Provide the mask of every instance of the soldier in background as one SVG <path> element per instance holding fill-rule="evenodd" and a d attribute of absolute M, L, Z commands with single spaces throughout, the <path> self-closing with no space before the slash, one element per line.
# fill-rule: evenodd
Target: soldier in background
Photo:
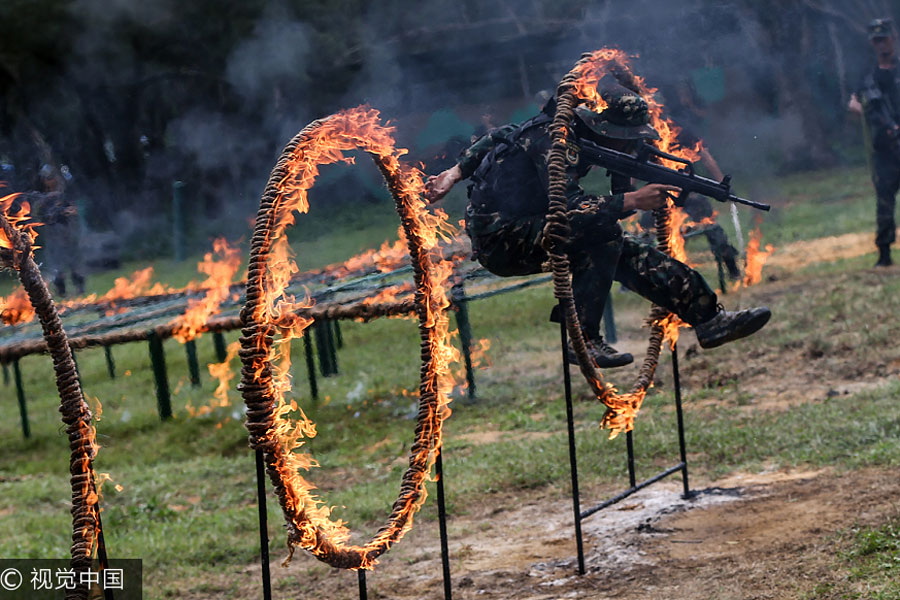
<path fill-rule="evenodd" d="M 54 165 L 44 164 L 39 171 L 40 185 L 41 190 L 27 194 L 34 220 L 43 224 L 39 231 L 38 243 L 40 247 L 41 268 L 45 277 L 51 280 L 59 297 L 65 297 L 67 293 L 66 276 L 70 277 L 76 291 L 80 295 L 84 294 L 83 260 L 80 245 L 80 226 L 75 205 L 70 200 L 65 191 L 65 181 L 62 173 Z"/>
<path fill-rule="evenodd" d="M 876 268 L 893 265 L 890 248 L 896 237 L 895 210 L 896 195 L 900 186 L 900 103 L 900 73 L 896 53 L 896 34 L 890 19 L 876 19 L 868 25 L 869 38 L 878 63 L 865 75 L 859 90 L 851 97 L 848 109 L 864 116 L 872 146 L 871 159 L 873 181 L 876 193 L 876 243 L 879 253 Z"/>

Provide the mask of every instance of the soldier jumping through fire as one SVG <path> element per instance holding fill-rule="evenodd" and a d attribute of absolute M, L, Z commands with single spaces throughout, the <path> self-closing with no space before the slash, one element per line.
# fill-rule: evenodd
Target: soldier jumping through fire
<path fill-rule="evenodd" d="M 567 198 L 572 235 L 568 247 L 575 304 L 592 356 L 599 367 L 617 367 L 632 363 L 633 357 L 610 346 L 599 334 L 604 305 L 614 280 L 674 313 L 693 327 L 701 348 L 712 348 L 757 332 L 772 316 L 768 308 L 760 307 L 734 312 L 726 311 L 717 301 L 717 296 L 697 271 L 624 233 L 617 222 L 639 210 L 659 209 L 679 188 L 652 183 L 632 192 L 629 179 L 614 173 L 611 178 L 611 196 L 587 195 L 577 182 L 594 166 L 572 151 L 567 168 Z M 489 271 L 500 276 L 518 276 L 539 273 L 549 258 L 541 243 L 549 200 L 547 160 L 551 145 L 549 129 L 555 110 L 555 98 L 550 99 L 539 114 L 519 125 L 509 125 L 490 131 L 464 152 L 456 165 L 427 180 L 428 200 L 438 202 L 462 179 L 471 179 L 465 229 L 472 241 L 474 257 Z M 582 139 L 605 147 L 626 152 L 640 140 L 658 139 L 658 134 L 649 124 L 648 104 L 640 95 L 607 76 L 597 86 L 608 106 L 599 114 L 579 105 L 568 138 L 577 146 Z M 574 362 L 575 356 L 570 344 L 569 355 Z"/>

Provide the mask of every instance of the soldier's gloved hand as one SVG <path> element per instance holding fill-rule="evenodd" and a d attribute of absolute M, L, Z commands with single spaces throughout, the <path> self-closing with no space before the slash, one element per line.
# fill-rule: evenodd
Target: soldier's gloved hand
<path fill-rule="evenodd" d="M 462 173 L 459 165 L 456 165 L 435 176 L 431 176 L 426 180 L 425 189 L 425 196 L 429 203 L 436 203 L 445 197 L 453 187 L 457 183 L 462 179 Z"/>
<path fill-rule="evenodd" d="M 676 196 L 680 192 L 680 188 L 661 184 L 649 184 L 633 192 L 628 192 L 624 194 L 623 208 L 625 212 L 636 210 L 651 210 L 662 207 L 666 202 L 668 198 Z"/>

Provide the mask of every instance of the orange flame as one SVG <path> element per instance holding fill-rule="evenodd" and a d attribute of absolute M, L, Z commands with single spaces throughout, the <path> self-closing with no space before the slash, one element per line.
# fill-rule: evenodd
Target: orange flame
<path fill-rule="evenodd" d="M 404 282 L 399 284 L 388 287 L 382 290 L 373 296 L 367 298 L 362 301 L 363 305 L 393 302 L 403 295 L 405 295 L 414 290 L 414 286 L 412 282 Z M 402 315 L 404 318 L 408 315 Z"/>
<path fill-rule="evenodd" d="M 271 225 L 268 229 L 271 245 L 267 276 L 261 283 L 263 295 L 253 314 L 254 322 L 273 324 L 299 305 L 285 291 L 290 276 L 298 270 L 292 258 L 284 231 L 295 222 L 294 212 L 308 212 L 307 194 L 318 174 L 318 166 L 339 161 L 353 163 L 343 152 L 358 149 L 376 156 L 378 164 L 392 179 L 406 210 L 412 213 L 407 225 L 421 250 L 414 258 L 427 276 L 417 293 L 424 307 L 422 328 L 429 332 L 428 343 L 432 358 L 426 369 L 420 392 L 434 395 L 437 404 L 425 428 L 432 437 L 414 446 L 417 450 L 409 463 L 427 467 L 412 471 L 417 478 L 413 493 L 404 493 L 395 505 L 391 521 L 367 545 L 347 547 L 362 556 L 359 568 L 372 568 L 375 559 L 369 559 L 369 552 L 381 553 L 412 526 L 412 517 L 425 500 L 424 483 L 439 447 L 441 423 L 450 413 L 448 406 L 452 382 L 449 376 L 449 364 L 458 355 L 450 340 L 446 308 L 450 305 L 442 286 L 452 268 L 443 262 L 432 263 L 432 252 L 442 231 L 447 231 L 446 216 L 430 214 L 423 199 L 423 176 L 420 171 L 401 164 L 398 159 L 407 151 L 394 149 L 393 128 L 380 125 L 378 111 L 360 106 L 319 121 L 292 155 L 286 167 L 287 174 L 280 183 Z M 298 318 L 290 327 L 279 327 L 282 337 L 268 349 L 263 335 L 258 343 L 267 356 L 251 365 L 257 384 L 266 388 L 274 401 L 274 422 L 267 435 L 273 440 L 273 464 L 283 481 L 287 498 L 281 500 L 289 525 L 298 534 L 291 539 L 321 558 L 325 551 L 316 544 L 321 531 L 333 544 L 342 545 L 349 539 L 349 531 L 342 521 L 330 519 L 331 509 L 313 493 L 315 486 L 299 474 L 319 465 L 311 455 L 295 451 L 316 434 L 315 425 L 294 400 L 284 397 L 290 390 L 290 340 L 301 335 L 311 320 Z M 270 364 L 275 366 L 270 377 L 265 376 Z"/>
<path fill-rule="evenodd" d="M 133 272 L 130 278 L 119 277 L 114 280 L 114 286 L 99 299 L 111 302 L 106 315 L 111 315 L 125 310 L 116 306 L 114 301 L 129 299 L 144 295 L 157 295 L 172 291 L 159 281 L 151 286 L 150 282 L 155 268 L 151 266 Z"/>
<path fill-rule="evenodd" d="M 13 291 L 7 298 L 0 298 L 0 320 L 7 325 L 14 325 L 19 323 L 30 322 L 35 316 L 35 312 L 24 288 L 20 286 Z"/>
<path fill-rule="evenodd" d="M 196 408 L 189 402 L 185 407 L 191 417 L 207 415 L 217 408 L 223 408 L 232 405 L 227 394 L 231 387 L 230 383 L 236 373 L 231 367 L 231 363 L 237 356 L 240 349 L 240 341 L 235 341 L 228 345 L 226 357 L 222 363 L 208 363 L 208 369 L 211 376 L 218 381 L 217 387 L 209 404 Z"/>
<path fill-rule="evenodd" d="M 745 276 L 743 282 L 744 287 L 748 287 L 756 284 L 760 282 L 762 278 L 761 271 L 769 256 L 774 250 L 774 246 L 770 244 L 766 245 L 764 250 L 760 250 L 762 234 L 759 225 L 750 233 L 750 237 L 746 249 Z"/>
<path fill-rule="evenodd" d="M 21 202 L 14 212 L 10 212 L 16 199 L 22 194 L 19 193 L 13 193 L 0 198 L 0 211 L 11 225 L 15 227 L 25 234 L 32 244 L 37 236 L 35 228 L 42 224 L 35 222 L 30 222 L 30 204 L 26 201 Z M 4 232 L 0 228 L 0 249 L 12 249 L 12 244 Z"/>
<path fill-rule="evenodd" d="M 198 271 L 209 276 L 200 286 L 208 290 L 202 299 L 188 301 L 188 310 L 175 320 L 176 326 L 172 335 L 182 343 L 193 339 L 202 332 L 206 331 L 206 324 L 210 316 L 218 312 L 219 306 L 230 296 L 230 285 L 240 266 L 240 250 L 235 247 L 230 247 L 224 238 L 219 238 L 214 241 L 213 252 L 206 253 L 203 260 L 198 265 Z"/>

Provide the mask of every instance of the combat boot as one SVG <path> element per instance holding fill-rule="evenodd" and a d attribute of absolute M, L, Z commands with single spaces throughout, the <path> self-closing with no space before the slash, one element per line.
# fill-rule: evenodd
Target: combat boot
<path fill-rule="evenodd" d="M 890 245 L 881 245 L 883 246 L 878 246 L 879 250 L 879 257 L 877 261 L 874 266 L 877 267 L 885 267 L 893 265 L 891 254 Z"/>
<path fill-rule="evenodd" d="M 719 304 L 717 314 L 705 322 L 693 326 L 698 342 L 703 349 L 715 348 L 724 344 L 750 335 L 758 331 L 769 321 L 772 312 L 766 307 L 758 307 L 735 312 L 727 311 Z"/>
<path fill-rule="evenodd" d="M 590 355 L 593 359 L 599 368 L 614 368 L 627 365 L 633 363 L 633 356 L 629 353 L 620 352 L 606 342 L 602 336 L 594 339 L 585 338 Z M 569 364 L 578 364 L 577 356 L 570 340 L 567 351 Z"/>

